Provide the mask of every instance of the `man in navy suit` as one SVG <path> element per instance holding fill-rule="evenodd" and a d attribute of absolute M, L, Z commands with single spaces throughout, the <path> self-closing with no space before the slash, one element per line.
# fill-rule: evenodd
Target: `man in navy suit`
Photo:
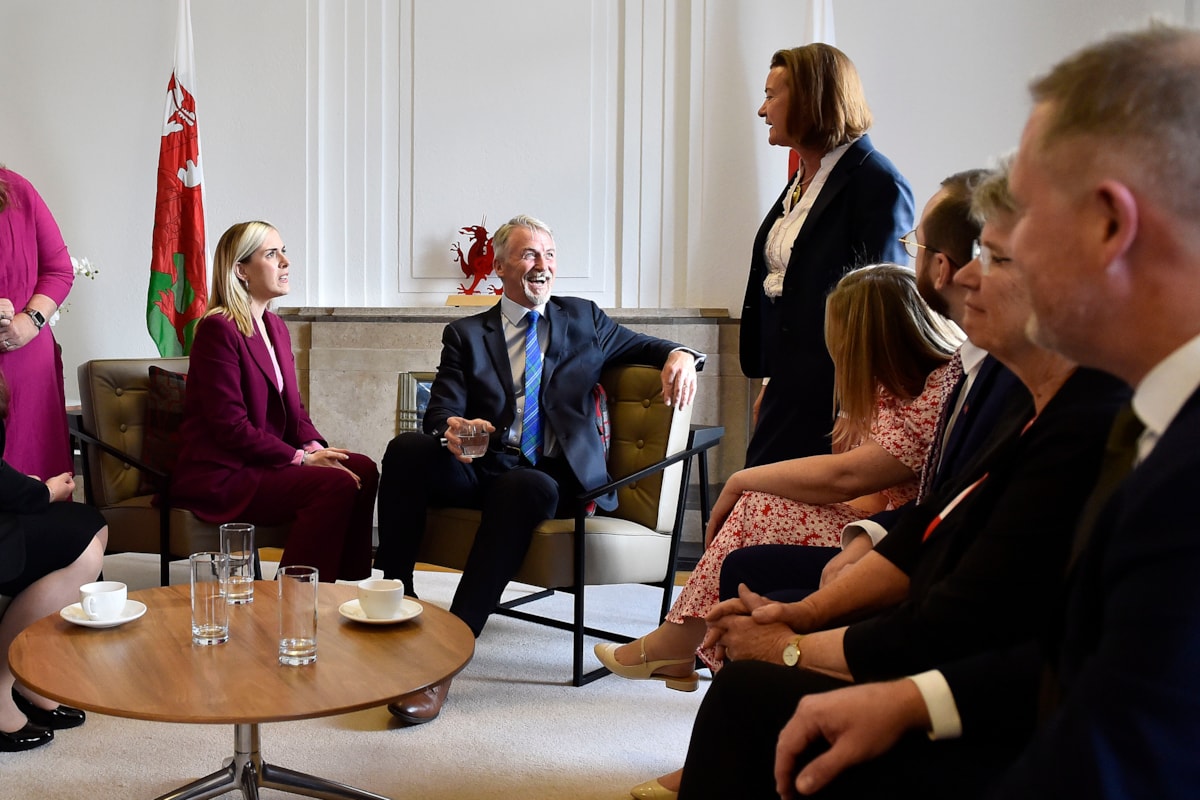
<path fill-rule="evenodd" d="M 427 506 L 463 506 L 481 509 L 481 522 L 451 607 L 478 637 L 507 584 L 524 559 L 534 527 L 547 518 L 574 517 L 577 494 L 608 482 L 603 444 L 597 430 L 592 390 L 607 365 L 627 363 L 661 365 L 664 398 L 682 408 L 692 401 L 704 355 L 668 341 L 634 332 L 615 323 L 589 300 L 551 296 L 556 270 L 556 249 L 551 229 L 532 217 L 518 216 L 500 228 L 494 236 L 495 270 L 505 289 L 498 305 L 484 312 L 449 324 L 444 331 L 441 359 L 423 422 L 424 433 L 405 433 L 392 440 L 383 459 L 378 503 L 380 544 L 374 564 L 388 577 L 400 578 L 412 590 L 415 557 L 424 531 Z M 412 725 L 437 717 L 449 686 L 448 680 L 389 705 L 391 712 Z M 464 456 L 459 431 L 467 423 L 483 426 L 490 434 L 489 452 L 475 460 Z M 604 510 L 615 507 L 615 494 L 596 501 Z"/>
<path fill-rule="evenodd" d="M 1200 541 L 1189 502 L 1200 480 L 1200 230 L 1200 83 L 1200 33 L 1160 26 L 1111 38 L 1070 57 L 1032 85 L 1034 103 L 1011 179 L 1021 215 L 1012 235 L 1015 262 L 1028 284 L 1034 310 L 1031 331 L 1038 340 L 1084 365 L 1108 370 L 1135 388 L 1130 425 L 1115 423 L 1107 461 L 1134 469 L 1110 496 L 1103 491 L 1106 470 L 1079 527 L 1060 602 L 1046 609 L 1046 625 L 1022 645 L 947 664 L 919 676 L 805 697 L 778 739 L 775 784 L 781 795 L 863 796 L 864 787 L 885 785 L 903 795 L 906 776 L 970 773 L 992 798 L 1093 797 L 1193 798 L 1200 794 L 1200 764 L 1194 754 L 1200 735 Z M 1032 729 L 1032 740 L 1010 759 L 1006 751 Z"/>

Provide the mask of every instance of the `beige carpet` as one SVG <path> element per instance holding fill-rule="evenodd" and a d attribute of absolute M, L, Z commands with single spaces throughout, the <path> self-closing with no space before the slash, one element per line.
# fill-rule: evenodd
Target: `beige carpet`
<path fill-rule="evenodd" d="M 681 765 L 694 715 L 709 681 L 692 695 L 670 691 L 657 682 L 629 682 L 610 676 L 582 688 L 570 687 L 570 637 L 566 632 L 495 616 L 480 639 L 475 657 L 456 681 L 440 719 L 418 728 L 396 728 L 384 707 L 337 717 L 262 725 L 262 754 L 266 761 L 337 780 L 393 798 L 569 798 L 611 800 L 628 797 L 628 787 Z M 155 798 L 218 768 L 233 750 L 232 726 L 187 726 L 90 715 L 85 727 L 59 733 L 52 744 L 31 752 L 0 755 L 0 800 Z M 589 588 L 589 623 L 637 635 L 654 625 L 659 594 L 646 586 Z M 415 580 L 423 601 L 448 607 L 458 575 L 422 571 Z M 156 583 L 154 565 L 110 556 L 105 576 L 138 586 Z M 538 604 L 569 618 L 570 597 L 562 596 Z M 263 799 L 294 796 L 264 789 Z"/>

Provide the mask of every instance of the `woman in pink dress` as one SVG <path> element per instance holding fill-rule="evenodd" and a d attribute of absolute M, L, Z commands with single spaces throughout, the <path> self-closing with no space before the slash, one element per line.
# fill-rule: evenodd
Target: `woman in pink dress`
<path fill-rule="evenodd" d="M 61 357 L 47 322 L 65 299 L 73 283 L 74 274 L 68 251 L 53 216 L 30 182 L 15 172 L 0 167 L 0 368 L 7 377 L 11 394 L 5 460 L 19 472 L 43 478 L 73 472 L 73 461 L 69 444 Z"/>
<path fill-rule="evenodd" d="M 715 503 L 706 536 L 706 550 L 662 625 L 629 645 L 596 644 L 596 655 L 612 672 L 625 678 L 664 680 L 669 688 L 692 692 L 699 682 L 692 664 L 706 629 L 704 617 L 718 601 L 720 567 L 726 555 L 735 549 L 758 544 L 795 544 L 837 547 L 843 527 L 885 508 L 897 507 L 916 497 L 919 477 L 943 404 L 955 381 L 948 364 L 956 338 L 919 296 L 912 271 L 895 265 L 885 264 L 857 269 L 844 276 L 827 299 L 825 336 L 835 368 L 835 406 L 839 413 L 832 432 L 835 452 L 748 468 L 732 475 Z M 716 661 L 709 652 L 698 653 L 711 668 Z"/>

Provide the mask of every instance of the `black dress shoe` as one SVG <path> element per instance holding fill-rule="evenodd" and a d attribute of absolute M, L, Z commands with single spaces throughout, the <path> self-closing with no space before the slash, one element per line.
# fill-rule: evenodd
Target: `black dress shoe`
<path fill-rule="evenodd" d="M 33 749 L 49 743 L 54 737 L 53 731 L 28 723 L 18 731 L 11 733 L 0 731 L 0 752 L 16 752 Z"/>
<path fill-rule="evenodd" d="M 38 727 L 55 730 L 69 729 L 81 726 L 86 721 L 86 715 L 84 711 L 65 705 L 60 705 L 54 709 L 48 710 L 37 707 L 14 688 L 12 692 L 14 701 L 18 708 L 28 719 L 32 723 Z"/>

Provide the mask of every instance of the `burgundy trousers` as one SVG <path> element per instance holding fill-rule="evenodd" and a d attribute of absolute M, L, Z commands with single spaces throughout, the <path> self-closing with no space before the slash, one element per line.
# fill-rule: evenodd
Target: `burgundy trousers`
<path fill-rule="evenodd" d="M 372 551 L 373 513 L 378 484 L 378 469 L 372 459 L 352 452 L 342 464 L 361 479 L 361 489 L 348 472 L 335 468 L 311 466 L 288 466 L 265 474 L 253 499 L 237 520 L 264 525 L 291 524 L 280 566 L 303 565 L 318 567 L 321 581 L 331 582 L 336 579 L 355 580 L 370 577 Z"/>

